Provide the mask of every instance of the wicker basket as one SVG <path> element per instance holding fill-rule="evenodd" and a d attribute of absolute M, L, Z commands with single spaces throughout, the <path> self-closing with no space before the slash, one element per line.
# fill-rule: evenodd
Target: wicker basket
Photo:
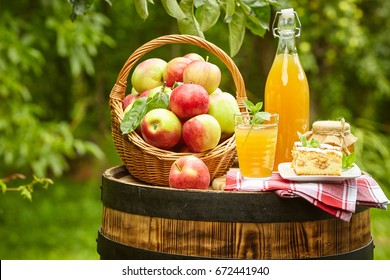
<path fill-rule="evenodd" d="M 174 161 L 182 156 L 192 154 L 202 159 L 209 168 L 211 179 L 224 175 L 233 163 L 236 156 L 235 143 L 234 135 L 213 149 L 202 153 L 178 153 L 157 148 L 146 143 L 137 133 L 133 132 L 123 135 L 119 127 L 124 115 L 122 107 L 122 101 L 125 96 L 127 81 L 130 72 L 140 58 L 149 52 L 164 45 L 180 43 L 195 45 L 205 49 L 216 56 L 224 63 L 231 73 L 236 89 L 236 97 L 240 110 L 244 110 L 245 107 L 243 101 L 246 97 L 245 87 L 243 79 L 238 69 L 230 57 L 222 50 L 213 44 L 199 37 L 187 35 L 167 35 L 152 40 L 139 47 L 128 59 L 124 65 L 110 94 L 110 99 L 109 103 L 111 112 L 112 122 L 111 126 L 114 143 L 116 150 L 124 164 L 132 176 L 145 182 L 156 185 L 167 186 L 170 168 Z"/>

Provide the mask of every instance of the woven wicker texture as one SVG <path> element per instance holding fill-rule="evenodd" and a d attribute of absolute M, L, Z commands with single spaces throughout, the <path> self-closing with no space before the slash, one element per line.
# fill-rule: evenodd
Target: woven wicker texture
<path fill-rule="evenodd" d="M 169 171 L 174 161 L 182 156 L 191 154 L 201 158 L 209 168 L 211 180 L 225 174 L 232 164 L 236 156 L 234 135 L 213 149 L 202 153 L 178 153 L 157 148 L 146 143 L 137 133 L 133 132 L 123 135 L 119 127 L 124 115 L 122 107 L 122 100 L 124 99 L 129 75 L 131 71 L 142 57 L 155 49 L 168 44 L 189 44 L 198 46 L 212 53 L 222 61 L 230 72 L 236 88 L 236 99 L 241 111 L 246 109 L 242 101 L 246 99 L 245 85 L 241 74 L 232 59 L 221 49 L 215 45 L 199 37 L 188 35 L 167 35 L 152 40 L 146 43 L 133 52 L 127 60 L 119 74 L 116 82 L 112 89 L 109 102 L 111 113 L 111 125 L 114 144 L 117 152 L 126 167 L 133 177 L 154 185 L 168 186 Z"/>

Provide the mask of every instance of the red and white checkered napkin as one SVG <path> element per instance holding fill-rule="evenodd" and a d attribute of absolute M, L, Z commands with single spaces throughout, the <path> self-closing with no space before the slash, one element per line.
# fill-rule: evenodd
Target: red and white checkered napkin
<path fill-rule="evenodd" d="M 285 180 L 276 172 L 273 173 L 271 179 L 267 181 L 257 180 L 252 179 L 248 180 L 244 180 L 238 169 L 232 169 L 227 172 L 225 191 L 273 191 L 281 197 L 285 197 L 289 198 L 298 196 L 305 199 L 314 205 L 334 216 L 339 218 L 345 221 L 349 221 L 355 210 L 357 204 L 384 209 L 386 209 L 389 201 L 379 186 L 373 178 L 368 175 L 362 175 L 357 178 L 335 183 L 317 182 L 296 182 Z"/>

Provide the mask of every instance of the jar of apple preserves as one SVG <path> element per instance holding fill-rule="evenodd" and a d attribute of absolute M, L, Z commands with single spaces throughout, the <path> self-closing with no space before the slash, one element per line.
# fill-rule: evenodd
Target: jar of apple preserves
<path fill-rule="evenodd" d="M 343 118 L 338 121 L 329 120 L 323 121 L 318 121 L 314 122 L 312 126 L 312 130 L 304 134 L 307 140 L 313 138 L 317 140 L 321 143 L 328 144 L 341 147 L 342 151 L 347 155 L 354 152 L 354 143 L 358 140 L 351 132 L 351 128 L 349 123 L 347 123 Z"/>

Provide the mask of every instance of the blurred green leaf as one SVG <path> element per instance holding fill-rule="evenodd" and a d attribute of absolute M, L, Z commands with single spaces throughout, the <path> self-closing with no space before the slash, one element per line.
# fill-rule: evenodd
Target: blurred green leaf
<path fill-rule="evenodd" d="M 230 22 L 235 11 L 236 5 L 236 1 L 234 0 L 226 0 L 226 2 L 222 4 L 225 9 L 225 16 L 224 20 L 227 24 L 228 23 Z"/>
<path fill-rule="evenodd" d="M 148 18 L 149 15 L 147 2 L 149 1 L 145 0 L 135 0 L 135 6 L 138 14 L 144 21 L 147 17 Z"/>
<path fill-rule="evenodd" d="M 180 6 L 185 15 L 185 18 L 178 20 L 178 25 L 179 29 L 182 34 L 186 34 L 198 36 L 204 39 L 204 35 L 200 27 L 198 22 L 195 17 L 194 10 L 194 4 L 193 0 L 181 0 L 180 2 Z"/>
<path fill-rule="evenodd" d="M 7 185 L 3 182 L 4 181 L 0 179 L 0 189 L 2 193 L 5 193 L 7 188 Z"/>
<path fill-rule="evenodd" d="M 202 4 L 196 9 L 196 18 L 199 23 L 200 29 L 204 32 L 206 31 L 212 27 L 216 24 L 220 16 L 220 8 L 219 3 L 215 0 L 204 0 Z"/>
<path fill-rule="evenodd" d="M 68 0 L 72 7 L 72 11 L 70 15 L 71 20 L 73 21 L 75 20 L 77 16 L 85 14 L 89 9 L 94 0 Z"/>
<path fill-rule="evenodd" d="M 245 27 L 246 17 L 244 12 L 242 9 L 238 8 L 239 9 L 235 9 L 235 13 L 233 14 L 231 22 L 227 25 L 229 25 L 229 40 L 230 52 L 230 56 L 233 57 L 237 54 L 241 47 L 245 36 Z"/>
<path fill-rule="evenodd" d="M 177 0 L 161 0 L 161 2 L 167 14 L 177 19 L 178 20 L 182 20 L 186 18 L 186 16 L 185 12 L 183 12 L 181 7 L 178 3 Z"/>
<path fill-rule="evenodd" d="M 271 17 L 271 9 L 268 3 L 264 1 L 258 0 L 239 0 L 241 5 L 247 16 L 246 27 L 254 34 L 262 37 L 269 28 L 270 21 Z"/>

